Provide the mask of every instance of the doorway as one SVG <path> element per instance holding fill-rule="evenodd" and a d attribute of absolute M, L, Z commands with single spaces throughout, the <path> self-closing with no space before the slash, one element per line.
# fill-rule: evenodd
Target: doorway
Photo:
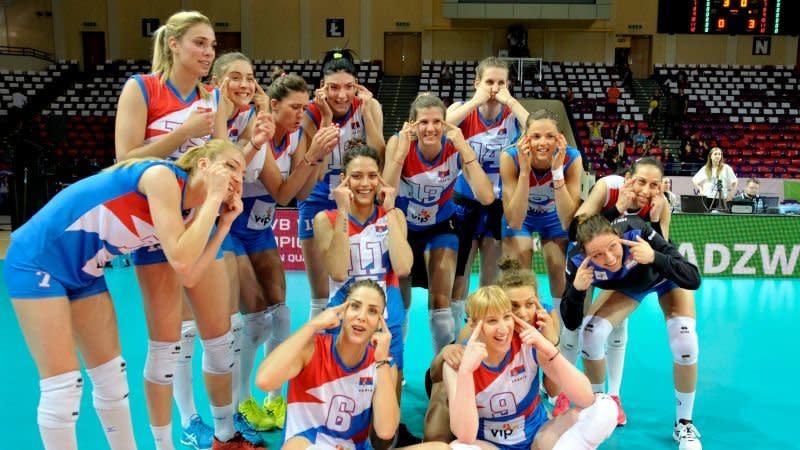
<path fill-rule="evenodd" d="M 630 43 L 630 67 L 633 73 L 634 79 L 644 79 L 649 78 L 652 73 L 652 59 L 651 55 L 652 43 L 652 36 L 632 36 Z"/>
<path fill-rule="evenodd" d="M 81 33 L 82 37 L 83 57 L 84 71 L 94 71 L 97 66 L 104 63 L 106 59 L 106 51 L 105 32 L 93 31 L 85 31 Z"/>
<path fill-rule="evenodd" d="M 418 76 L 421 72 L 421 33 L 384 33 L 384 74 L 388 76 Z"/>

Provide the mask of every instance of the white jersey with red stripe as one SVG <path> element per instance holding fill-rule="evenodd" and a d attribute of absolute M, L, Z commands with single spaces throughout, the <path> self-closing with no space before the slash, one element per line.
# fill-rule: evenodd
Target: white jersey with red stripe
<path fill-rule="evenodd" d="M 318 448 L 367 450 L 371 448 L 369 441 L 369 432 L 372 420 L 372 401 L 378 376 L 374 358 L 374 348 L 368 347 L 363 359 L 354 367 L 346 367 L 336 351 L 335 344 L 337 335 L 319 334 L 313 337 L 314 352 L 310 361 L 297 375 L 289 381 L 284 442 L 295 436 L 304 437 Z"/>
<path fill-rule="evenodd" d="M 410 143 L 410 148 L 403 164 L 398 195 L 396 204 L 405 212 L 410 230 L 423 230 L 431 226 L 447 220 L 455 213 L 455 206 L 451 199 L 454 190 L 454 186 L 461 167 L 460 154 L 451 141 L 442 135 L 441 142 L 441 152 L 432 160 L 427 160 L 420 151 L 416 140 Z"/>
<path fill-rule="evenodd" d="M 534 438 L 539 429 L 547 420 L 547 414 L 540 401 L 539 392 L 539 370 L 534 347 L 522 343 L 518 334 L 514 333 L 509 352 L 498 367 L 489 367 L 483 362 L 473 374 L 479 423 L 478 439 L 490 442 L 504 449 L 529 449 Z"/>
<path fill-rule="evenodd" d="M 333 124 L 339 125 L 339 137 L 338 146 L 330 153 L 324 178 L 316 184 L 306 201 L 319 201 L 329 203 L 331 209 L 335 208 L 335 204 L 332 191 L 341 183 L 340 175 L 342 167 L 342 160 L 346 149 L 355 142 L 360 142 L 366 144 L 366 132 L 361 99 L 355 97 L 347 113 L 343 117 L 333 119 Z M 318 129 L 321 123 L 321 113 L 315 103 L 310 103 L 305 112 Z"/>
<path fill-rule="evenodd" d="M 601 178 L 607 187 L 604 205 L 602 208 L 604 210 L 615 206 L 619 197 L 620 190 L 626 181 L 624 177 L 617 175 L 611 175 Z M 646 206 L 635 212 L 628 212 L 628 214 L 634 214 L 639 216 L 649 222 L 650 220 L 650 214 L 651 204 L 647 204 Z"/>
<path fill-rule="evenodd" d="M 493 120 L 488 120 L 483 117 L 478 109 L 473 110 L 459 125 L 466 140 L 474 151 L 484 171 L 492 182 L 496 198 L 500 198 L 501 186 L 499 170 L 500 166 L 500 156 L 503 149 L 513 144 L 521 132 L 519 123 L 508 106 L 503 105 L 499 114 Z M 474 194 L 462 172 L 456 184 L 455 192 L 470 199 L 474 199 Z"/>
<path fill-rule="evenodd" d="M 182 98 L 177 90 L 170 80 L 162 81 L 159 74 L 151 73 L 131 77 L 139 84 L 147 106 L 147 122 L 144 143 L 148 144 L 157 140 L 176 129 L 183 124 L 194 110 L 218 111 L 219 95 L 219 90 L 206 87 L 208 95 L 204 98 L 196 88 L 187 98 Z M 169 155 L 166 159 L 175 160 L 179 158 L 189 149 L 203 144 L 212 138 L 210 134 L 202 137 L 191 138 L 184 142 Z"/>

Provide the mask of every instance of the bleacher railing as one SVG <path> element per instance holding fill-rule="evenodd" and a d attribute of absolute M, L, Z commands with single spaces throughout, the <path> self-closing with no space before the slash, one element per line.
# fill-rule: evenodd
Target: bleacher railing
<path fill-rule="evenodd" d="M 524 80 L 533 80 L 542 81 L 542 58 L 520 58 L 502 57 L 499 59 L 506 61 L 509 65 L 510 72 L 509 75 L 509 79 L 514 79 L 520 83 Z"/>
<path fill-rule="evenodd" d="M 55 62 L 53 55 L 36 49 L 27 47 L 5 46 L 0 46 L 0 55 L 23 56 L 28 56 L 33 57 L 47 61 L 52 63 Z"/>

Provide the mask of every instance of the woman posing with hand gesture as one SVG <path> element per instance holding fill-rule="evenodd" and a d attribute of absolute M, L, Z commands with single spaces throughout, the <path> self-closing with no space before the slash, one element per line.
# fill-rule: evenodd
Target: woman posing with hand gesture
<path fill-rule="evenodd" d="M 430 325 L 435 354 L 455 338 L 455 324 L 450 308 L 450 298 L 454 280 L 458 240 L 454 222 L 455 206 L 451 199 L 457 176 L 462 171 L 477 200 L 484 205 L 490 205 L 495 200 L 491 182 L 481 167 L 459 128 L 445 122 L 445 106 L 438 97 L 422 93 L 411 105 L 410 118 L 398 135 L 392 137 L 388 143 L 384 177 L 387 184 L 399 190 L 398 205 L 405 212 L 409 229 L 408 240 L 414 253 L 410 282 L 413 286 L 427 288 L 429 292 Z M 403 294 L 406 310 L 410 302 L 410 284 L 403 281 Z M 425 252 L 430 253 L 426 265 Z"/>
<path fill-rule="evenodd" d="M 616 405 L 608 396 L 592 394 L 588 379 L 563 357 L 551 341 L 532 325 L 512 313 L 512 304 L 504 290 L 495 286 L 482 287 L 469 297 L 467 309 L 473 331 L 465 347 L 458 369 L 444 365 L 444 377 L 450 408 L 450 427 L 457 440 L 452 446 L 457 449 L 461 444 L 475 445 L 482 449 L 595 449 L 612 433 L 616 424 Z M 546 375 L 560 385 L 567 395 L 580 409 L 571 411 L 550 421 L 540 400 L 538 371 L 541 366 Z"/>
<path fill-rule="evenodd" d="M 457 222 L 459 238 L 459 247 L 455 279 L 451 306 L 456 324 L 456 335 L 464 320 L 464 303 L 469 287 L 469 273 L 476 251 L 480 250 L 480 286 L 493 283 L 497 275 L 497 264 L 501 250 L 501 224 L 503 213 L 499 170 L 502 151 L 515 141 L 524 128 L 529 113 L 510 93 L 508 87 L 509 68 L 505 61 L 495 57 L 489 57 L 482 60 L 476 68 L 475 91 L 473 98 L 468 101 L 455 103 L 447 109 L 447 122 L 459 127 L 482 167 L 492 182 L 496 199 L 490 206 L 483 206 L 477 201 L 464 176 L 460 175 L 456 183 L 453 199 L 457 206 Z"/>
<path fill-rule="evenodd" d="M 299 237 L 312 294 L 311 307 L 311 317 L 319 313 L 328 302 L 328 275 L 315 242 L 313 223 L 318 212 L 336 208 L 332 191 L 339 185 L 344 153 L 351 146 L 365 144 L 374 149 L 382 160 L 385 146 L 383 135 L 383 117 L 381 106 L 368 89 L 358 83 L 355 66 L 348 50 L 331 50 L 324 56 L 322 70 L 322 86 L 315 91 L 312 103 L 308 105 L 302 126 L 307 137 L 313 136 L 318 129 L 332 125 L 337 128 L 338 144 L 327 157 L 308 161 L 318 166 L 318 180 L 307 198 L 298 203 L 299 217 Z"/>
<path fill-rule="evenodd" d="M 371 448 L 368 438 L 371 425 L 378 438 L 387 440 L 393 437 L 398 427 L 400 411 L 395 389 L 397 376 L 390 351 L 392 337 L 387 331 L 388 326 L 383 318 L 386 300 L 383 288 L 373 280 L 365 279 L 351 284 L 343 303 L 325 310 L 310 320 L 269 355 L 259 368 L 256 383 L 261 389 L 271 390 L 289 380 L 288 414 L 282 449 L 332 448 L 346 448 L 365 449 Z M 439 448 L 432 444 L 424 444 L 418 448 Z M 323 331 L 334 330 L 332 334 Z"/>
<path fill-rule="evenodd" d="M 702 448 L 697 431 L 692 423 L 692 416 L 697 377 L 698 341 L 695 322 L 696 316 L 693 291 L 700 287 L 700 276 L 697 267 L 685 260 L 675 248 L 638 217 L 631 215 L 616 220 L 613 225 L 600 215 L 579 216 L 576 229 L 577 244 L 569 253 L 567 270 L 568 282 L 561 308 L 564 325 L 571 330 L 581 327 L 584 368 L 595 392 L 602 392 L 605 380 L 605 343 L 613 328 L 632 313 L 649 293 L 656 292 L 666 320 L 670 347 L 673 355 L 673 368 L 677 406 L 673 437 L 680 445 L 681 450 Z M 590 285 L 606 290 L 607 295 L 601 295 L 589 308 L 586 317 L 582 317 L 586 291 Z"/>
<path fill-rule="evenodd" d="M 401 371 L 403 367 L 403 348 L 402 329 L 405 313 L 399 289 L 398 277 L 407 277 L 412 264 L 412 252 L 408 242 L 405 216 L 400 209 L 395 207 L 396 189 L 386 184 L 380 176 L 377 151 L 367 146 L 357 146 L 345 152 L 341 182 L 333 191 L 337 209 L 321 212 L 315 217 L 314 231 L 326 269 L 330 275 L 329 289 L 331 294 L 328 307 L 340 305 L 344 301 L 346 293 L 352 284 L 364 279 L 375 280 L 385 291 L 387 300 L 384 317 L 389 326 L 384 330 L 391 333 L 391 351 L 396 367 Z"/>

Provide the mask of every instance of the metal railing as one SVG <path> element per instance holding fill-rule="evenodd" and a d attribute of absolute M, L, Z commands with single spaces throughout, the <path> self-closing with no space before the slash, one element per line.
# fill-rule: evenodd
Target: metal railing
<path fill-rule="evenodd" d="M 5 46 L 0 46 L 0 55 L 23 56 L 28 56 L 44 60 L 50 62 L 55 62 L 53 55 L 36 49 L 27 47 Z"/>

